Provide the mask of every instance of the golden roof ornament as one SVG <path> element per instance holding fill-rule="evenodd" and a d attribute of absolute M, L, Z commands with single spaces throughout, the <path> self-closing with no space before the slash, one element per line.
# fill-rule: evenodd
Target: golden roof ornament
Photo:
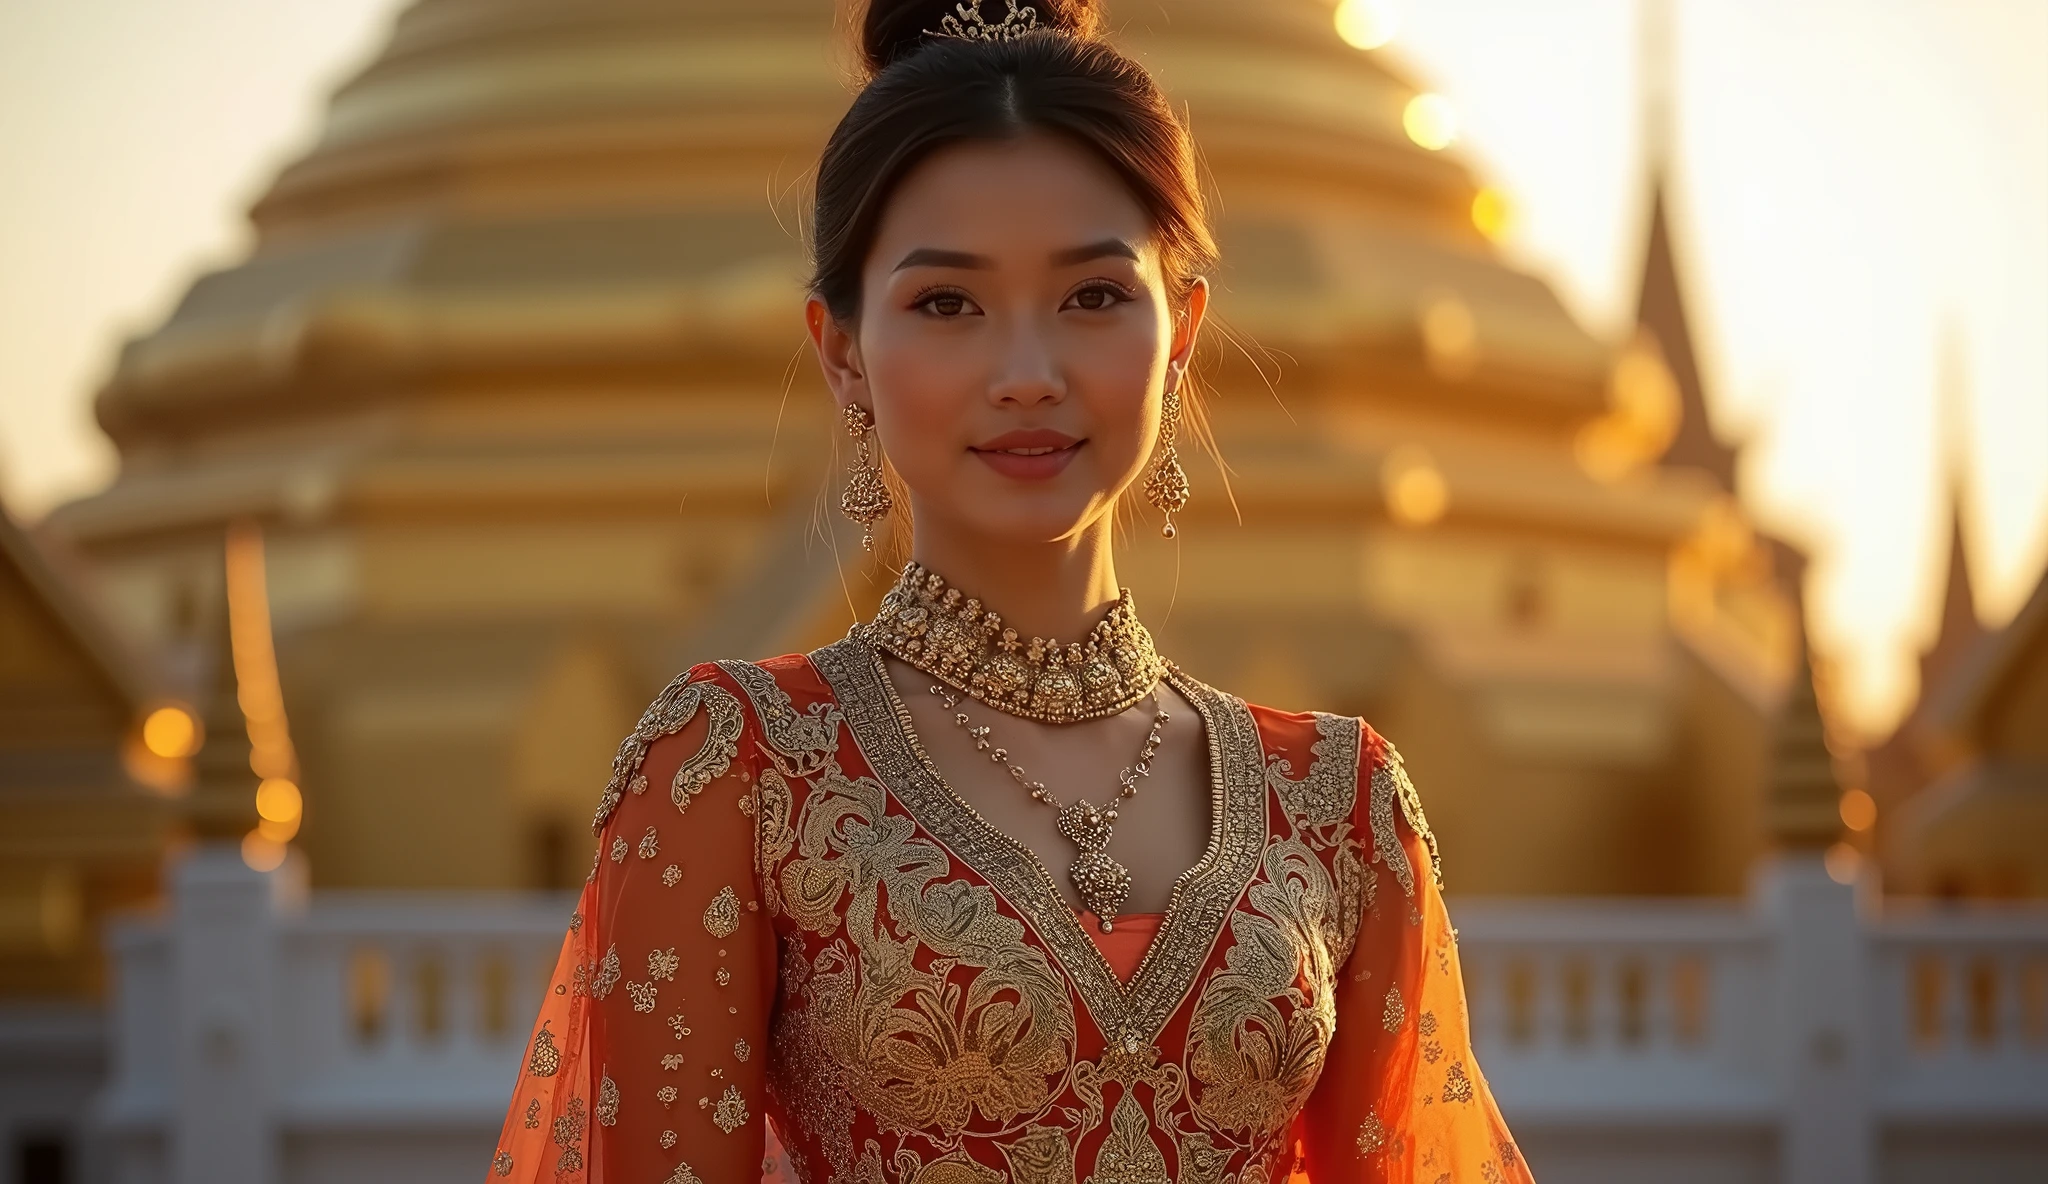
<path fill-rule="evenodd" d="M 1826 729 L 1818 701 L 1809 651 L 1802 638 L 1784 703 L 1776 720 L 1765 812 L 1769 839 L 1779 849 L 1824 849 L 1839 839 L 1842 825 L 1839 811 L 1840 787 L 1826 740 Z"/>
<path fill-rule="evenodd" d="M 939 575 L 912 561 L 884 599 L 875 617 L 856 630 L 870 644 L 986 705 L 1013 715 L 1048 723 L 1070 723 L 1116 715 L 1143 700 L 1172 666 L 1158 654 L 1126 588 L 1084 642 L 1068 643 L 1037 637 L 1025 640 L 978 600 L 948 586 Z"/>

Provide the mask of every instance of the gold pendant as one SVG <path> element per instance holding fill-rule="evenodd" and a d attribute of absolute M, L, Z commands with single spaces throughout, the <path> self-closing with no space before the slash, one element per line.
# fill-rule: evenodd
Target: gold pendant
<path fill-rule="evenodd" d="M 1111 836 L 1113 821 L 1105 812 L 1086 800 L 1079 800 L 1059 810 L 1058 828 L 1064 837 L 1075 843 L 1081 850 L 1069 868 L 1070 879 L 1085 905 L 1098 919 L 1101 931 L 1112 932 L 1114 919 L 1129 896 L 1130 878 L 1128 868 L 1106 853 L 1105 848 Z"/>

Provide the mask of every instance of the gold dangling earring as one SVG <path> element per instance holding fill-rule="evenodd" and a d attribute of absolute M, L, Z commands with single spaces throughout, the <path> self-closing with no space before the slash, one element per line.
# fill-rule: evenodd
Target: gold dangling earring
<path fill-rule="evenodd" d="M 893 507 L 893 498 L 884 481 L 881 467 L 874 451 L 874 421 L 869 410 L 859 404 L 848 404 L 842 413 L 847 433 L 856 441 L 856 453 L 841 500 L 842 513 L 862 526 L 862 549 L 872 552 L 874 548 L 874 524 L 887 516 Z"/>
<path fill-rule="evenodd" d="M 1177 533 L 1172 516 L 1186 506 L 1190 495 L 1186 476 L 1178 460 L 1175 444 L 1181 408 L 1177 387 L 1166 392 L 1162 410 L 1162 428 L 1157 457 L 1143 489 L 1147 500 L 1164 514 L 1161 536 L 1171 540 Z"/>

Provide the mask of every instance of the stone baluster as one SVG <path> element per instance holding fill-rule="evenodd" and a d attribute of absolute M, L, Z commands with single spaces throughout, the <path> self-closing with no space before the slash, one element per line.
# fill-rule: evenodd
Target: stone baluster
<path fill-rule="evenodd" d="M 205 843 L 186 854 L 173 870 L 172 938 L 173 1040 L 170 1158 L 173 1184 L 270 1184 L 279 1177 L 275 1111 L 280 1086 L 278 920 L 304 906 L 304 861 L 294 858 L 270 874 L 251 870 L 230 843 Z"/>

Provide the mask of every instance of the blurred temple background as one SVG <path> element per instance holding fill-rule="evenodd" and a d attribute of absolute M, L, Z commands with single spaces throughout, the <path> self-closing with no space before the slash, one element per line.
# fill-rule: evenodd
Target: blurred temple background
<path fill-rule="evenodd" d="M 466 1179 L 480 1173 L 565 907 L 514 892 L 571 890 L 590 862 L 587 822 L 612 752 L 653 693 L 692 661 L 808 649 L 840 636 L 888 584 L 828 510 L 837 479 L 828 404 L 794 327 L 803 268 L 801 172 L 848 101 L 849 71 L 828 0 L 417 0 L 373 61 L 335 94 L 319 141 L 254 203 L 255 246 L 123 347 L 95 407 L 121 458 L 113 483 L 26 525 L 0 518 L 0 1131 L 10 1140 L 0 1181 Z M 1758 527 L 1736 488 L 1737 449 L 1714 434 L 1652 99 L 1637 325 L 1619 336 L 1591 331 L 1496 246 L 1506 199 L 1448 143 L 1438 99 L 1371 42 L 1363 6 L 1315 0 L 1117 0 L 1117 36 L 1188 110 L 1220 201 L 1219 315 L 1246 348 L 1215 343 L 1203 372 L 1235 495 L 1204 470 L 1176 543 L 1135 528 L 1122 567 L 1167 650 L 1197 676 L 1265 704 L 1359 713 L 1400 743 L 1445 847 L 1486 1061 L 1541 1179 L 2033 1180 L 2048 1172 L 2048 685 L 2048 583 L 1998 630 L 1979 624 L 1957 513 L 1944 612 L 1917 702 L 1890 738 L 1866 745 L 1840 726 L 1807 649 L 1801 548 Z"/>

